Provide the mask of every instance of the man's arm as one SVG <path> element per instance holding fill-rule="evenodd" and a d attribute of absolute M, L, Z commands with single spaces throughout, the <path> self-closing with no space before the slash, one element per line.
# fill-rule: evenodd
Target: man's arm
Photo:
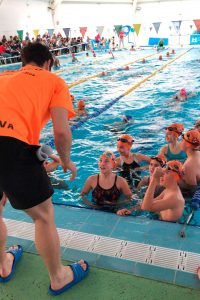
<path fill-rule="evenodd" d="M 54 136 L 56 149 L 60 157 L 62 163 L 63 171 L 66 172 L 68 168 L 72 173 L 72 175 L 70 179 L 73 180 L 76 176 L 76 167 L 74 163 L 70 160 L 70 155 L 72 140 L 71 130 L 68 121 L 68 114 L 66 109 L 61 107 L 53 107 L 49 109 L 51 110 L 50 111 L 53 124 Z"/>

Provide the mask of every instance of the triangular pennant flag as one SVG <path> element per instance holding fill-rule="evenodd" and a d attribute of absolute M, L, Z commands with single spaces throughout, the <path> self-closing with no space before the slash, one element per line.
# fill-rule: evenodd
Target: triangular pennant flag
<path fill-rule="evenodd" d="M 37 29 L 33 30 L 33 31 L 35 38 L 37 38 L 39 31 L 39 29 Z"/>
<path fill-rule="evenodd" d="M 18 34 L 20 40 L 22 41 L 23 39 L 23 30 L 17 30 L 17 34 Z"/>
<path fill-rule="evenodd" d="M 152 23 L 157 34 L 158 34 L 158 33 L 160 26 L 161 22 L 155 22 L 157 23 Z"/>
<path fill-rule="evenodd" d="M 178 35 L 180 31 L 180 28 L 182 21 L 172 21 L 173 24 L 176 32 Z"/>
<path fill-rule="evenodd" d="M 193 20 L 194 23 L 198 31 L 200 31 L 200 20 Z"/>
<path fill-rule="evenodd" d="M 138 35 L 140 30 L 141 24 L 133 24 L 133 26 L 137 35 Z"/>
<path fill-rule="evenodd" d="M 169 26 L 170 32 L 172 28 L 173 27 Z"/>
<path fill-rule="evenodd" d="M 70 28 L 63 28 L 63 30 L 65 34 L 66 37 L 69 37 Z"/>
<path fill-rule="evenodd" d="M 50 37 L 53 35 L 54 29 L 47 29 L 48 33 Z"/>
<path fill-rule="evenodd" d="M 190 25 L 190 29 L 194 28 L 193 27 L 193 25 Z"/>
<path fill-rule="evenodd" d="M 118 36 L 119 36 L 119 34 L 122 28 L 122 25 L 114 25 L 115 30 Z"/>
<path fill-rule="evenodd" d="M 87 27 L 80 27 L 80 32 L 83 38 L 84 38 L 85 34 L 87 30 Z"/>
<path fill-rule="evenodd" d="M 96 29 L 97 27 L 97 31 L 100 35 L 101 36 L 103 32 L 104 28 L 104 26 L 97 26 Z"/>
<path fill-rule="evenodd" d="M 149 28 L 151 32 L 152 28 L 152 27 Z"/>

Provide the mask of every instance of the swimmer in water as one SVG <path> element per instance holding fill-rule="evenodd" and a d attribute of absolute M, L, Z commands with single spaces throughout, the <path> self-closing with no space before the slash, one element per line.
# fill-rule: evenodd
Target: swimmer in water
<path fill-rule="evenodd" d="M 85 109 L 85 104 L 84 100 L 79 100 L 77 104 L 76 116 L 86 116 L 87 115 L 87 111 Z"/>
<path fill-rule="evenodd" d="M 174 100 L 184 101 L 187 100 L 187 99 L 192 97 L 196 95 L 197 94 L 190 92 L 192 93 L 188 93 L 185 88 L 181 88 L 178 93 L 174 96 L 173 97 Z"/>
<path fill-rule="evenodd" d="M 131 115 L 124 115 L 121 122 L 116 122 L 112 124 L 105 124 L 104 126 L 110 130 L 111 132 L 115 132 L 119 133 L 117 132 L 122 131 L 126 128 L 126 126 L 134 123 L 134 120 Z"/>
<path fill-rule="evenodd" d="M 137 185 L 141 179 L 137 173 L 136 171 L 140 171 L 142 169 L 140 165 L 140 163 L 144 161 L 149 163 L 151 158 L 147 156 L 142 154 L 138 153 L 137 154 L 131 153 L 131 150 L 134 140 L 131 135 L 125 134 L 124 134 L 117 139 L 117 149 L 120 155 L 120 156 L 116 161 L 116 168 L 120 168 L 120 170 L 119 174 L 126 179 L 129 185 L 129 186 L 133 187 L 134 185 L 137 186 Z"/>
<path fill-rule="evenodd" d="M 179 160 L 183 161 L 185 160 L 187 156 L 185 152 L 183 151 L 181 147 L 181 143 L 178 140 L 179 136 L 180 137 L 184 130 L 184 126 L 183 125 L 178 123 L 175 123 L 170 125 L 165 128 L 166 132 L 166 141 L 168 144 L 160 149 L 160 154 L 165 156 L 167 161 L 175 160 Z"/>
<path fill-rule="evenodd" d="M 159 60 L 162 60 L 162 55 L 159 55 Z"/>
<path fill-rule="evenodd" d="M 99 174 L 93 175 L 87 179 L 81 192 L 81 194 L 84 203 L 94 208 L 114 212 L 119 212 L 120 198 L 123 194 L 127 200 L 124 200 L 122 204 L 125 202 L 130 202 L 132 197 L 132 193 L 125 179 L 113 173 L 115 166 L 116 159 L 113 153 L 109 151 L 106 151 L 100 156 L 99 161 Z M 92 202 L 86 199 L 86 195 L 92 190 Z"/>
<path fill-rule="evenodd" d="M 72 63 L 78 62 L 78 60 L 75 56 L 75 53 L 72 53 Z"/>

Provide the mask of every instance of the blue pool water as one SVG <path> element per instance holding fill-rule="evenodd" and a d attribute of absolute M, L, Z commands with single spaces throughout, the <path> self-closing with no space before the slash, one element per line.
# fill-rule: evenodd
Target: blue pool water
<path fill-rule="evenodd" d="M 155 155 L 158 151 L 165 143 L 165 134 L 164 127 L 174 122 L 184 123 L 186 129 L 190 129 L 195 121 L 199 118 L 199 84 L 200 78 L 199 71 L 199 49 L 192 49 L 192 50 L 126 96 L 122 98 L 111 107 L 98 116 L 84 123 L 77 129 L 73 130 L 73 142 L 71 158 L 77 165 L 78 172 L 77 177 L 73 182 L 69 182 L 69 174 L 63 174 L 61 167 L 55 171 L 54 176 L 66 181 L 69 186 L 69 190 L 54 190 L 53 202 L 71 205 L 84 206 L 79 194 L 87 177 L 98 172 L 98 159 L 100 154 L 105 150 L 110 149 L 117 155 L 116 146 L 116 141 L 121 132 L 113 132 L 110 128 L 104 125 L 120 121 L 124 114 L 132 115 L 134 123 L 126 127 L 124 130 L 133 136 L 135 140 L 133 147 L 133 152 L 138 152 L 148 155 Z M 76 86 L 70 89 L 71 93 L 75 96 L 75 107 L 78 100 L 83 99 L 86 103 L 88 113 L 91 114 L 104 107 L 131 87 L 174 57 L 166 58 L 163 52 L 163 61 L 158 61 L 158 54 L 148 58 L 145 64 L 138 62 L 130 66 L 130 70 L 126 71 L 115 71 L 109 72 L 107 76 L 94 78 L 82 84 Z M 133 52 L 124 51 L 115 53 L 116 59 L 111 59 L 107 52 L 95 59 L 91 58 L 86 59 L 84 55 L 78 57 L 80 61 L 76 66 L 69 62 L 69 58 L 61 58 L 62 68 L 67 70 L 58 74 L 61 77 L 68 83 L 75 82 L 87 76 L 95 74 L 107 69 L 113 68 L 153 53 L 152 49 L 143 51 Z M 197 96 L 184 102 L 173 102 L 172 97 L 176 91 L 184 86 L 188 91 L 197 91 Z M 41 143 L 49 143 L 52 139 L 52 124 L 50 122 L 43 131 L 41 135 Z M 176 50 L 176 56 L 185 51 L 184 49 Z M 99 58 L 103 59 L 99 62 L 96 62 Z M 87 65 L 81 66 L 82 62 Z"/>

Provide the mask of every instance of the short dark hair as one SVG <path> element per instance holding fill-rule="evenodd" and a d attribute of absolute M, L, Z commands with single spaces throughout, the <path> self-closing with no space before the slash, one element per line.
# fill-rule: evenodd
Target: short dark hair
<path fill-rule="evenodd" d="M 31 62 L 34 62 L 37 66 L 42 67 L 46 61 L 51 60 L 52 60 L 53 63 L 53 57 L 48 47 L 42 44 L 37 42 L 32 42 L 34 43 L 29 43 L 22 49 L 21 56 L 23 65 L 26 65 Z"/>

